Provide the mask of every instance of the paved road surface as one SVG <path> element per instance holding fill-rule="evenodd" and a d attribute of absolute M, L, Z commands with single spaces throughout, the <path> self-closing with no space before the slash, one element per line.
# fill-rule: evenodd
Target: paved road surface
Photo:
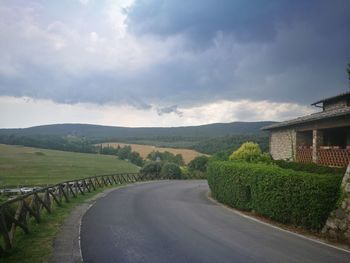
<path fill-rule="evenodd" d="M 105 197 L 97 201 L 84 216 L 82 221 L 81 236 L 82 255 L 85 263 L 96 262 L 149 262 L 153 263 L 182 262 L 287 262 L 345 262 L 350 263 L 350 254 L 291 234 L 245 218 L 208 200 L 206 196 L 208 189 L 206 181 L 165 181 L 135 185 L 114 191 Z"/>

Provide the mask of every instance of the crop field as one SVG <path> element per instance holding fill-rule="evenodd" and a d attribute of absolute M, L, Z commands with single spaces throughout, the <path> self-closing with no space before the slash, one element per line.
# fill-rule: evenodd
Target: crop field
<path fill-rule="evenodd" d="M 182 154 L 184 160 L 186 164 L 187 164 L 196 157 L 205 154 L 202 154 L 196 151 L 188 149 L 183 149 L 159 147 L 150 145 L 133 144 L 125 143 L 111 142 L 102 143 L 103 148 L 104 147 L 108 147 L 108 146 L 112 147 L 116 147 L 119 145 L 122 147 L 127 145 L 131 145 L 132 150 L 137 152 L 145 159 L 150 152 L 155 151 L 163 152 L 167 151 L 170 152 L 174 154 Z"/>
<path fill-rule="evenodd" d="M 98 174 L 112 173 L 137 172 L 140 168 L 128 162 L 120 160 L 113 156 L 67 152 L 17 146 L 4 145 L 0 144 L 0 188 L 7 186 L 15 186 L 22 185 L 35 186 L 52 184 L 72 179 L 76 179 L 84 177 L 91 176 Z"/>

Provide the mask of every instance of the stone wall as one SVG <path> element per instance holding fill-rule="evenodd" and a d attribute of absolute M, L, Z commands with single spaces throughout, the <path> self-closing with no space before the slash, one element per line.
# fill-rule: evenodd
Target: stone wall
<path fill-rule="evenodd" d="M 296 133 L 294 130 L 290 129 L 282 129 L 280 130 L 274 130 L 271 132 L 270 139 L 270 152 L 272 156 L 273 159 L 277 160 L 281 159 L 288 160 L 295 160 L 296 148 Z"/>
<path fill-rule="evenodd" d="M 343 199 L 340 207 L 333 211 L 331 213 L 323 229 L 322 230 L 322 234 L 329 238 L 348 243 L 350 246 L 350 165 L 349 163 L 345 174 L 342 181 L 341 187 L 346 197 Z"/>

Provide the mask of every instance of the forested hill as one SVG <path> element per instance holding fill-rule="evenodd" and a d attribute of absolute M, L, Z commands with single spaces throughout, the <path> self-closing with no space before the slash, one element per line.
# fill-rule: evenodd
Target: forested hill
<path fill-rule="evenodd" d="M 84 124 L 60 124 L 48 125 L 19 129 L 0 129 L 0 135 L 20 135 L 24 136 L 39 135 L 45 135 L 66 136 L 70 135 L 94 139 L 113 138 L 123 138 L 140 137 L 144 138 L 151 137 L 190 137 L 194 138 L 203 137 L 218 137 L 234 135 L 251 134 L 258 133 L 261 127 L 275 123 L 270 121 L 266 121 L 264 122 L 243 122 L 221 123 L 217 123 L 205 125 L 181 127 L 157 128 L 132 128 L 107 126 Z"/>

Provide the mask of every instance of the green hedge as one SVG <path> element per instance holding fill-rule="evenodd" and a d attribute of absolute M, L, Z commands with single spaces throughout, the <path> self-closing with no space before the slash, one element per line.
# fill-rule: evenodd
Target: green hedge
<path fill-rule="evenodd" d="M 346 168 L 340 168 L 324 166 L 318 164 L 312 163 L 304 163 L 294 162 L 282 160 L 274 160 L 275 164 L 282 168 L 295 170 L 296 171 L 301 171 L 319 174 L 335 174 L 344 175 L 346 170 Z"/>
<path fill-rule="evenodd" d="M 223 203 L 242 210 L 254 211 L 259 214 L 280 222 L 312 229 L 320 229 L 324 224 L 330 212 L 334 207 L 339 196 L 340 190 L 341 177 L 300 172 L 287 169 L 283 169 L 274 165 L 258 164 L 239 162 L 225 161 L 227 162 L 210 162 L 208 168 L 208 183 L 214 198 Z"/>

